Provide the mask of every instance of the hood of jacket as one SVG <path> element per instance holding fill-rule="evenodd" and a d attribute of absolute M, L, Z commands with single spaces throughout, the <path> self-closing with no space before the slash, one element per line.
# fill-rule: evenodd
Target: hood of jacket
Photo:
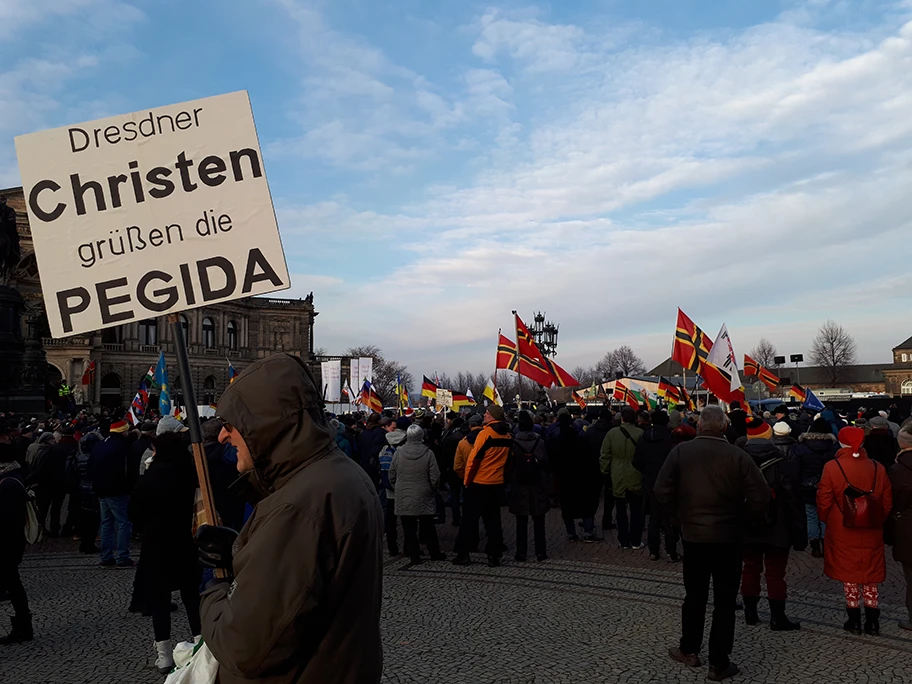
<path fill-rule="evenodd" d="M 425 457 L 430 454 L 429 448 L 423 442 L 410 441 L 406 441 L 399 446 L 396 451 L 396 457 L 412 460 L 416 460 Z"/>
<path fill-rule="evenodd" d="M 54 435 L 51 431 L 46 431 L 41 433 L 37 439 L 35 444 L 42 445 L 47 445 L 51 443 L 54 439 Z"/>
<path fill-rule="evenodd" d="M 501 435 L 505 435 L 509 434 L 510 430 L 509 425 L 505 422 L 501 421 L 498 421 L 490 423 L 485 427 L 489 427 L 497 433 Z"/>
<path fill-rule="evenodd" d="M 405 443 L 407 439 L 407 434 L 405 430 L 397 429 L 385 434 L 386 443 L 394 447 L 399 447 Z"/>
<path fill-rule="evenodd" d="M 337 448 L 335 431 L 325 418 L 320 393 L 313 375 L 300 358 L 282 352 L 258 361 L 244 370 L 228 388 L 219 400 L 219 415 L 241 434 L 252 456 L 255 468 L 239 478 L 254 490 L 248 493 L 248 498 L 263 498 L 282 486 L 294 472 Z"/>
<path fill-rule="evenodd" d="M 651 443 L 660 443 L 665 441 L 670 438 L 671 432 L 668 427 L 659 425 L 654 426 L 650 426 L 645 429 L 641 438 L 644 442 Z"/>
<path fill-rule="evenodd" d="M 748 441 L 742 448 L 748 453 L 758 466 L 772 458 L 782 458 L 782 453 L 770 439 L 756 438 Z"/>
<path fill-rule="evenodd" d="M 820 433 L 808 432 L 800 434 L 797 441 L 816 451 L 821 450 L 827 450 L 838 444 L 836 436 L 831 433 Z M 822 443 L 817 445 L 812 442 Z"/>
<path fill-rule="evenodd" d="M 514 441 L 527 451 L 537 440 L 542 440 L 542 436 L 534 431 L 523 431 L 517 432 L 514 436 Z"/>

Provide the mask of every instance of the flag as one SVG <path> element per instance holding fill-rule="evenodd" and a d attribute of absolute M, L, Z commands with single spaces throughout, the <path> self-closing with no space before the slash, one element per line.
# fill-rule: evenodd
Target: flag
<path fill-rule="evenodd" d="M 496 361 L 496 369 L 505 369 L 518 372 L 519 357 L 518 356 L 517 345 L 507 337 L 500 335 L 498 343 Z"/>
<path fill-rule="evenodd" d="M 760 381 L 764 383 L 771 392 L 775 390 L 779 386 L 780 378 L 762 366 L 756 361 L 746 354 L 744 354 L 744 372 L 745 376 L 757 376 Z"/>
<path fill-rule="evenodd" d="M 702 366 L 709 354 L 713 345 L 702 330 L 688 317 L 687 317 L 679 307 L 672 356 L 672 360 L 681 364 L 684 368 L 702 375 Z"/>
<path fill-rule="evenodd" d="M 545 359 L 545 365 L 552 376 L 554 384 L 560 387 L 576 387 L 582 384 L 569 373 L 559 366 L 557 363 L 550 359 Z"/>
<path fill-rule="evenodd" d="M 229 384 L 233 383 L 238 375 L 238 371 L 234 368 L 230 360 L 226 357 L 228 364 L 228 370 Z"/>
<path fill-rule="evenodd" d="M 635 410 L 639 410 L 639 403 L 634 392 L 620 381 L 616 381 L 613 396 L 615 400 L 628 404 Z"/>
<path fill-rule="evenodd" d="M 805 402 L 808 398 L 808 394 L 806 390 L 801 386 L 795 383 L 789 391 L 789 395 L 793 397 L 800 402 Z"/>
<path fill-rule="evenodd" d="M 142 421 L 148 405 L 148 389 L 153 386 L 154 371 L 154 367 L 151 366 L 141 380 L 137 392 L 132 401 L 125 418 L 131 422 L 134 426 L 138 426 Z"/>
<path fill-rule="evenodd" d="M 503 406 L 503 401 L 494 384 L 493 379 L 489 378 L 485 387 L 483 394 L 484 397 L 488 399 L 493 403 L 499 406 Z"/>
<path fill-rule="evenodd" d="M 715 341 L 712 345 L 710 352 L 703 362 L 701 375 L 705 386 L 715 395 L 726 402 L 731 402 L 735 400 L 744 401 L 741 380 L 733 347 L 725 324 L 723 324 Z"/>
<path fill-rule="evenodd" d="M 587 408 L 587 403 L 577 391 L 575 389 L 570 393 L 575 402 L 583 409 Z"/>
<path fill-rule="evenodd" d="M 469 397 L 468 394 L 463 394 L 454 392 L 452 395 L 453 404 L 452 408 L 455 410 L 459 410 L 461 408 L 477 405 L 474 399 Z"/>
<path fill-rule="evenodd" d="M 471 399 L 473 403 L 477 404 L 473 393 L 471 389 L 472 388 L 467 388 L 466 392 L 466 396 L 470 399 Z"/>
<path fill-rule="evenodd" d="M 680 401 L 688 410 L 694 411 L 697 408 L 693 400 L 688 394 L 683 384 L 677 387 L 678 392 Z"/>
<path fill-rule="evenodd" d="M 436 398 L 436 393 L 438 388 L 437 384 L 431 381 L 427 376 L 423 376 L 423 382 L 422 387 L 421 396 L 431 398 Z"/>
<path fill-rule="evenodd" d="M 678 387 L 673 384 L 665 378 L 660 376 L 657 393 L 659 397 L 663 398 L 667 404 L 676 404 L 681 402 L 681 396 Z"/>
<path fill-rule="evenodd" d="M 167 368 L 164 353 L 162 350 L 154 373 L 154 383 L 158 386 L 160 391 L 159 398 L 159 411 L 162 416 L 169 415 L 172 410 L 172 403 L 170 398 Z"/>
<path fill-rule="evenodd" d="M 372 384 L 369 380 L 365 380 L 364 384 L 361 391 L 361 403 L 372 411 L 378 413 L 382 413 L 383 409 L 383 404 L 376 392 Z"/>
<path fill-rule="evenodd" d="M 824 404 L 819 400 L 809 388 L 805 390 L 807 395 L 802 405 L 803 408 L 815 411 L 823 411 L 825 408 Z"/>
<path fill-rule="evenodd" d="M 517 332 L 517 350 L 519 354 L 519 374 L 532 380 L 547 388 L 556 382 L 546 363 L 544 356 L 538 348 L 531 334 L 516 312 L 514 312 Z"/>
<path fill-rule="evenodd" d="M 94 361 L 90 361 L 82 377 L 81 385 L 85 385 L 89 385 L 94 382 L 96 371 L 96 362 Z"/>
<path fill-rule="evenodd" d="M 355 405 L 360 404 L 360 398 L 351 388 L 350 384 L 348 380 L 346 380 L 345 385 L 342 390 L 348 398 L 350 404 Z"/>
<path fill-rule="evenodd" d="M 643 389 L 638 393 L 642 400 L 643 408 L 648 411 L 651 411 L 655 409 L 657 405 L 656 401 L 652 399 L 648 390 Z"/>

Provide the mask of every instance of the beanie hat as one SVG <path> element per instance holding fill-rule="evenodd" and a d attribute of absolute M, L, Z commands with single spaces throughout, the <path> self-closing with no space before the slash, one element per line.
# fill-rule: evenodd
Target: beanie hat
<path fill-rule="evenodd" d="M 486 408 L 486 412 L 492 416 L 496 421 L 503 421 L 505 418 L 505 413 L 503 408 L 495 404 L 491 404 Z"/>
<path fill-rule="evenodd" d="M 401 430 L 405 430 L 407 431 L 412 424 L 411 420 L 404 416 L 402 416 L 396 419 L 396 429 Z"/>
<path fill-rule="evenodd" d="M 112 423 L 109 429 L 110 433 L 123 433 L 127 432 L 130 428 L 130 424 L 125 420 L 120 420 Z"/>
<path fill-rule="evenodd" d="M 407 441 L 412 442 L 420 442 L 424 439 L 425 433 L 423 429 L 418 425 L 410 425 L 406 432 Z"/>
<path fill-rule="evenodd" d="M 156 436 L 160 436 L 167 433 L 179 433 L 187 431 L 188 429 L 183 423 L 173 416 L 164 416 L 159 422 L 156 429 Z"/>
<path fill-rule="evenodd" d="M 773 433 L 778 436 L 788 436 L 791 432 L 791 428 L 788 423 L 784 421 L 781 421 L 776 423 L 773 427 Z"/>
<path fill-rule="evenodd" d="M 912 447 L 912 427 L 908 426 L 901 430 L 898 434 L 897 439 L 900 449 L 906 449 Z"/>
<path fill-rule="evenodd" d="M 469 427 L 476 427 L 482 425 L 483 421 L 483 416 L 476 413 L 469 418 L 468 423 Z"/>
<path fill-rule="evenodd" d="M 809 432 L 813 433 L 822 434 L 831 434 L 831 425 L 825 418 L 819 417 L 812 423 L 810 427 Z"/>
<path fill-rule="evenodd" d="M 747 421 L 747 439 L 769 439 L 772 434 L 772 430 L 769 424 L 762 419 L 753 417 Z"/>
<path fill-rule="evenodd" d="M 857 427 L 848 426 L 841 429 L 838 434 L 838 440 L 841 446 L 851 450 L 852 456 L 856 458 L 860 456 L 865 436 L 864 430 Z"/>

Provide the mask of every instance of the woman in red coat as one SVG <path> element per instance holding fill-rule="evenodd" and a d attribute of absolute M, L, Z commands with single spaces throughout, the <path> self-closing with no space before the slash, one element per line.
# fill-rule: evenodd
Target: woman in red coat
<path fill-rule="evenodd" d="M 882 522 L 869 528 L 844 526 L 844 492 L 849 485 L 867 494 L 869 499 L 881 504 L 884 516 L 889 513 L 892 503 L 892 492 L 889 478 L 883 466 L 869 458 L 862 447 L 864 432 L 861 428 L 847 427 L 839 431 L 838 439 L 843 448 L 838 451 L 835 459 L 826 464 L 817 491 L 818 518 L 826 524 L 824 572 L 827 576 L 843 583 L 849 619 L 843 627 L 848 631 L 860 634 L 862 630 L 860 603 L 863 595 L 865 610 L 864 631 L 869 634 L 879 634 L 878 584 L 884 581 L 886 573 Z"/>

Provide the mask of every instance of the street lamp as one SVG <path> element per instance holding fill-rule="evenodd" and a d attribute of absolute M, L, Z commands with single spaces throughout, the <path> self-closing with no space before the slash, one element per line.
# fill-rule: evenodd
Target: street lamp
<path fill-rule="evenodd" d="M 530 331 L 534 338 L 537 346 L 544 356 L 549 357 L 556 356 L 557 340 L 559 330 L 559 326 L 550 321 L 546 321 L 545 314 L 538 312 L 534 315 L 532 324 Z"/>
<path fill-rule="evenodd" d="M 803 354 L 793 354 L 789 356 L 791 362 L 795 363 L 796 371 L 796 384 L 800 385 L 800 371 L 798 365 L 801 362 L 803 362 Z"/>

